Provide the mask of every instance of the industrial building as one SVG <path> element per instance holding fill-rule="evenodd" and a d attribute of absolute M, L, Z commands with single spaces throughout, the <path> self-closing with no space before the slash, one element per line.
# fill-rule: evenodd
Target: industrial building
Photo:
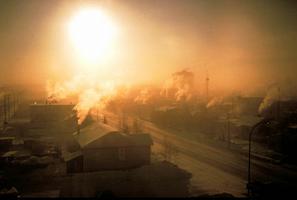
<path fill-rule="evenodd" d="M 79 131 L 74 137 L 74 138 L 80 148 L 75 151 L 64 156 L 68 173 L 81 172 L 87 172 L 103 170 L 130 169 L 130 168 L 142 166 L 150 163 L 151 146 L 153 142 L 149 134 L 135 134 L 129 135 L 118 132 L 117 130 L 105 124 L 100 123 L 96 123 Z"/>
<path fill-rule="evenodd" d="M 77 119 L 73 104 L 31 104 L 30 107 L 30 121 L 32 126 L 38 128 L 55 127 L 60 130 L 70 129 L 71 130 L 77 126 Z"/>

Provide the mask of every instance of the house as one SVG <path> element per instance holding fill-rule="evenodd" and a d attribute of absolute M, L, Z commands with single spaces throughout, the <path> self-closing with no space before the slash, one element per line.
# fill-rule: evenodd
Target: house
<path fill-rule="evenodd" d="M 95 123 L 81 130 L 73 136 L 75 140 L 79 145 L 79 149 L 76 151 L 64 156 L 68 173 L 79 172 L 89 172 L 93 171 L 106 170 L 127 169 L 140 166 L 145 165 L 150 163 L 151 146 L 153 143 L 149 134 L 135 134 L 129 135 L 118 132 L 116 129 L 105 124 L 99 123 Z"/>
<path fill-rule="evenodd" d="M 4 153 L 0 158 L 0 163 L 2 164 L 6 164 L 12 162 L 10 161 L 19 160 L 17 161 L 28 159 L 31 155 L 31 153 L 25 150 L 21 151 L 17 151 L 13 150 L 15 151 L 9 151 Z"/>

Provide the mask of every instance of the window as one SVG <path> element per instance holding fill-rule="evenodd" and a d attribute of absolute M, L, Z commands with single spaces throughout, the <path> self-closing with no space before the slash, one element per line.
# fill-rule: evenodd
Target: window
<path fill-rule="evenodd" d="M 124 148 L 119 148 L 118 151 L 119 160 L 122 161 L 126 160 L 126 149 Z"/>

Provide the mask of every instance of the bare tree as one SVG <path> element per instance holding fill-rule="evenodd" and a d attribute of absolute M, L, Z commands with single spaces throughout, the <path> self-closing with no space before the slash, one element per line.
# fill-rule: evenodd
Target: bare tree
<path fill-rule="evenodd" d="M 137 134 L 138 133 L 142 133 L 143 131 L 142 123 L 141 120 L 137 119 L 139 118 L 134 118 L 133 123 L 133 132 Z"/>
<path fill-rule="evenodd" d="M 166 159 L 169 163 L 170 162 L 174 161 L 178 153 L 178 152 L 175 146 L 170 142 L 166 136 L 164 136 L 163 143 L 164 152 L 163 153 L 165 161 Z"/>

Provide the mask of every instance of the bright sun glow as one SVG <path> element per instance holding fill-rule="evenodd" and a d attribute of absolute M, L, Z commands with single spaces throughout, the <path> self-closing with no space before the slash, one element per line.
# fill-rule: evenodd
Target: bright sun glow
<path fill-rule="evenodd" d="M 93 8 L 89 8 L 80 11 L 79 13 L 75 15 L 69 25 L 69 32 L 71 41 L 76 49 L 84 60 L 88 62 L 95 63 L 109 56 L 112 50 L 112 47 L 115 39 L 116 33 L 116 28 L 114 24 L 111 19 L 100 10 Z"/>

